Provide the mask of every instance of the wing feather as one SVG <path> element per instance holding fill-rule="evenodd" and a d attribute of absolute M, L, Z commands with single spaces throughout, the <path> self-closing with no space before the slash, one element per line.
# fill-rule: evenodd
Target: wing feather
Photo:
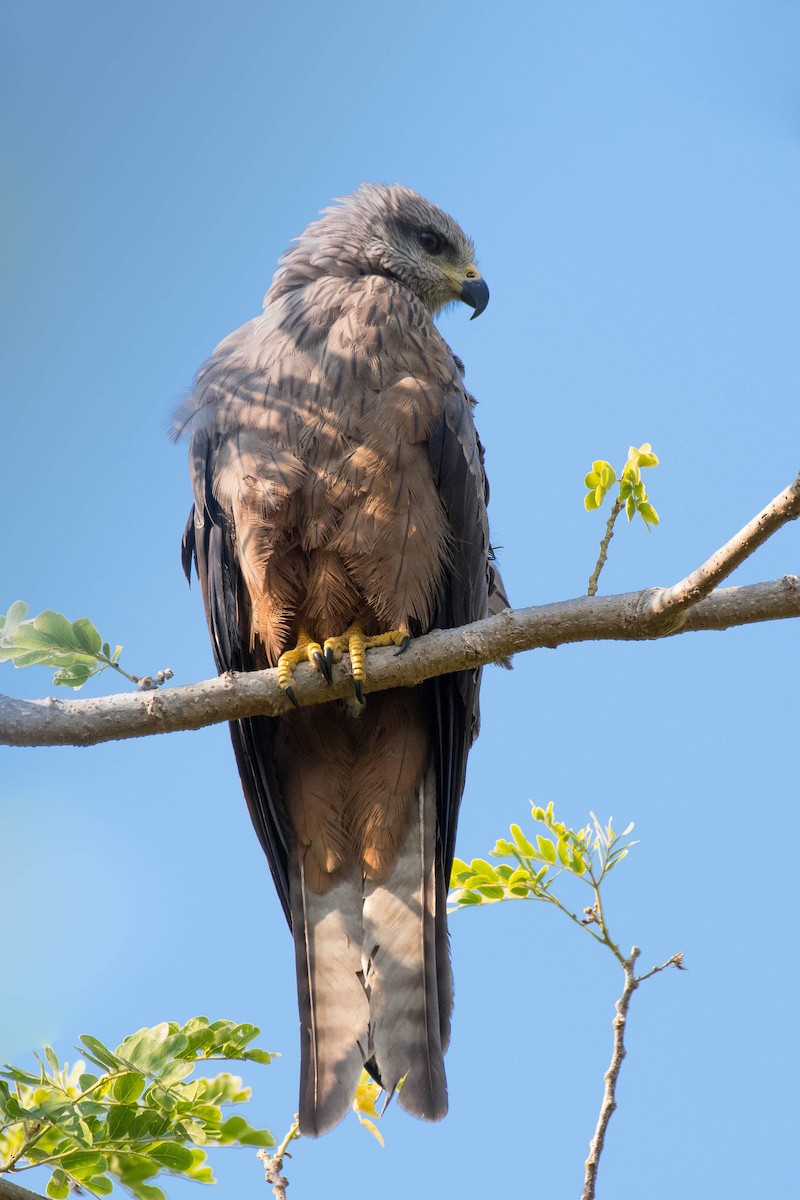
<path fill-rule="evenodd" d="M 486 502 L 488 492 L 480 444 L 472 416 L 472 402 L 465 390 L 454 386 L 443 411 L 431 429 L 428 444 L 438 492 L 454 537 L 432 626 L 442 628 L 456 628 L 488 616 L 490 600 L 490 547 Z M 480 670 L 471 670 L 438 677 L 424 685 L 434 736 L 440 842 L 444 882 L 447 887 L 454 854 L 458 811 L 465 783 L 467 755 L 479 728 L 479 704 Z"/>
<path fill-rule="evenodd" d="M 188 579 L 194 561 L 202 592 L 217 670 L 243 672 L 263 668 L 267 663 L 257 661 L 253 654 L 247 621 L 248 600 L 234 550 L 233 532 L 225 513 L 214 496 L 211 483 L 212 437 L 198 432 L 193 440 L 192 449 L 195 504 L 187 524 L 182 545 L 182 564 Z M 287 838 L 279 804 L 280 791 L 275 768 L 274 742 L 277 730 L 274 718 L 257 717 L 229 723 L 230 734 L 249 812 L 269 865 L 287 920 L 291 923 Z"/>

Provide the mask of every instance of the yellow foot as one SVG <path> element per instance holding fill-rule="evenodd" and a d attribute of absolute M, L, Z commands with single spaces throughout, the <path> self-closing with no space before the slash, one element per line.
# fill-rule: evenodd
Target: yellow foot
<path fill-rule="evenodd" d="M 365 658 L 365 651 L 369 648 L 393 645 L 398 647 L 398 654 L 404 652 L 410 641 L 410 634 L 404 626 L 383 634 L 365 636 L 359 622 L 355 622 L 344 634 L 326 639 L 324 643 L 324 658 L 329 671 L 333 663 L 340 661 L 344 652 L 349 654 L 356 698 L 360 705 L 364 704 L 363 690 L 366 679 Z"/>
<path fill-rule="evenodd" d="M 298 664 L 308 661 L 320 671 L 330 683 L 332 679 L 330 665 L 325 656 L 321 645 L 312 639 L 301 629 L 299 633 L 297 645 L 291 650 L 287 651 L 281 655 L 278 661 L 278 685 L 286 694 L 288 698 L 295 707 L 299 707 L 293 685 L 293 671 Z"/>

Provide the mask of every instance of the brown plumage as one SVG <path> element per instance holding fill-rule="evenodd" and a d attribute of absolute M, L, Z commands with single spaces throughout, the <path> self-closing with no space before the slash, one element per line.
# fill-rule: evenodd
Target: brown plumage
<path fill-rule="evenodd" d="M 482 456 L 459 363 L 434 327 L 433 314 L 456 298 L 482 312 L 489 294 L 474 265 L 472 245 L 450 216 L 406 188 L 365 185 L 313 223 L 282 258 L 260 316 L 229 336 L 200 371 L 192 393 L 176 415 L 176 435 L 191 429 L 190 461 L 196 502 L 184 538 L 184 569 L 195 560 L 219 671 L 272 667 L 303 633 L 321 642 L 358 621 L 367 634 L 405 628 L 413 635 L 478 619 L 505 602 L 490 557 Z M 365 709 L 334 704 L 233 723 L 231 733 L 245 795 L 295 938 L 302 1049 L 300 1125 L 305 1134 L 323 1133 L 345 1115 L 364 1064 L 390 1095 L 403 1077 L 400 1104 L 417 1115 L 437 1120 L 448 1108 L 443 1056 L 448 1043 L 452 993 L 444 907 L 468 749 L 477 732 L 479 672 L 464 672 L 419 687 L 371 695 Z"/>

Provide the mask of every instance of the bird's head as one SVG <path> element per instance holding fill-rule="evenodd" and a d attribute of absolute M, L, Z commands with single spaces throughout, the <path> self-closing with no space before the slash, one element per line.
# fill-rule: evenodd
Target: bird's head
<path fill-rule="evenodd" d="M 323 275 L 355 277 L 374 273 L 392 278 L 409 288 L 434 315 L 453 301 L 462 301 L 474 309 L 473 317 L 479 315 L 488 305 L 489 291 L 474 262 L 474 245 L 454 220 L 439 207 L 402 185 L 363 184 L 353 193 L 324 211 L 320 218 L 309 225 L 293 247 L 283 256 L 270 293 L 287 290 L 294 275 L 298 282 Z"/>

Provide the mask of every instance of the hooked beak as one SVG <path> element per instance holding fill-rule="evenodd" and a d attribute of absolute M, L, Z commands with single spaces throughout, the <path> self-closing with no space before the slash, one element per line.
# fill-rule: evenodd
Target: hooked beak
<path fill-rule="evenodd" d="M 475 310 L 470 319 L 474 319 L 484 311 L 489 301 L 489 290 L 484 278 L 479 277 L 464 279 L 459 295 L 459 299 Z"/>

